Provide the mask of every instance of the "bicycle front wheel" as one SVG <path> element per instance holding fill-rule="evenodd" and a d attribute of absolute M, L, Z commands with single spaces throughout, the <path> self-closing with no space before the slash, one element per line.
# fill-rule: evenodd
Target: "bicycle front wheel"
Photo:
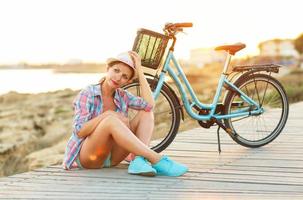
<path fill-rule="evenodd" d="M 262 146 L 271 142 L 280 134 L 284 127 L 288 118 L 289 106 L 287 97 L 284 88 L 277 80 L 270 76 L 265 74 L 254 74 L 247 77 L 236 82 L 235 85 L 242 91 L 260 105 L 260 107 L 264 109 L 263 113 L 259 114 L 244 116 L 225 120 L 225 126 L 233 131 L 231 135 L 232 139 L 239 144 L 248 147 L 254 148 Z M 225 113 L 229 114 L 245 108 L 253 110 L 254 108 L 246 102 L 241 99 L 236 92 L 229 92 L 224 103 L 225 107 Z"/>
<path fill-rule="evenodd" d="M 150 148 L 156 151 L 156 152 L 160 152 L 167 148 L 171 143 L 174 139 L 178 131 L 180 123 L 180 106 L 177 99 L 172 93 L 169 88 L 164 85 L 163 86 L 158 97 L 155 102 L 154 115 L 155 125 L 150 144 Z M 140 96 L 140 86 L 138 82 L 135 82 L 124 86 L 124 89 L 130 92 L 135 95 Z M 130 109 L 128 113 L 130 120 L 136 115 L 138 111 Z M 151 86 L 153 80 L 148 78 L 147 80 Z"/>

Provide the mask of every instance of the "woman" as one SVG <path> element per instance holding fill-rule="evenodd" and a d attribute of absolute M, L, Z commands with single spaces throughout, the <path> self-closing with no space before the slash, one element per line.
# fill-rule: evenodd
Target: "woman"
<path fill-rule="evenodd" d="M 137 156 L 131 162 L 127 171 L 131 174 L 150 176 L 160 175 L 175 176 L 179 176 L 183 174 L 188 170 L 186 166 L 173 161 L 166 156 L 162 156 L 149 148 L 148 146 L 154 127 L 154 119 L 152 109 L 155 105 L 150 88 L 142 70 L 141 60 L 137 53 L 131 51 L 120 54 L 115 58 L 108 59 L 107 64 L 107 75 L 96 85 L 91 85 L 81 91 L 74 101 L 74 123 L 72 135 L 67 145 L 63 164 L 65 169 L 78 168 L 94 169 L 115 166 L 125 159 L 130 152 Z M 131 82 L 134 77 L 138 77 L 142 93 L 140 97 L 135 96 L 120 87 Z M 130 121 L 127 116 L 128 108 L 140 110 L 136 116 Z"/>

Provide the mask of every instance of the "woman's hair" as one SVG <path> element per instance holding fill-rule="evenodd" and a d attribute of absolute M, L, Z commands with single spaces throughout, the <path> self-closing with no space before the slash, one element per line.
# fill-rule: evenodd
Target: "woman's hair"
<path fill-rule="evenodd" d="M 126 64 L 120 61 L 114 61 L 112 62 L 107 64 L 108 69 L 110 67 L 111 67 L 116 64 L 121 63 L 125 64 L 126 66 Z"/>

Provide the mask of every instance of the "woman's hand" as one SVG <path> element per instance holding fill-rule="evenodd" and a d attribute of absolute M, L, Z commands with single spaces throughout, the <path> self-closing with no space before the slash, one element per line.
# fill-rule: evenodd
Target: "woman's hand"
<path fill-rule="evenodd" d="M 129 54 L 132 58 L 134 62 L 136 70 L 139 72 L 141 69 L 142 71 L 141 58 L 135 51 L 130 51 L 128 52 Z"/>

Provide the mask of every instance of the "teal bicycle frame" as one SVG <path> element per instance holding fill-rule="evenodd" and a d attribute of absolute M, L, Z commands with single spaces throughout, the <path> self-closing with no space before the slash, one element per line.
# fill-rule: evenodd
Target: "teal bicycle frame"
<path fill-rule="evenodd" d="M 226 73 L 231 59 L 231 55 L 227 53 L 227 57 L 224 66 L 223 72 L 220 77 L 217 88 L 215 96 L 214 96 L 212 104 L 204 104 L 199 101 L 197 97 L 179 64 L 173 54 L 173 51 L 170 50 L 165 60 L 163 69 L 159 76 L 159 80 L 155 90 L 153 93 L 153 96 L 156 101 L 159 95 L 165 79 L 166 73 L 168 72 L 175 82 L 178 88 L 187 113 L 193 118 L 197 120 L 209 120 L 212 118 L 218 119 L 218 120 L 251 115 L 252 114 L 259 114 L 265 111 L 261 108 L 259 104 L 249 97 L 244 93 L 237 87 L 227 79 L 227 75 Z M 218 114 L 215 113 L 219 98 L 222 92 L 222 88 L 225 83 L 234 90 L 240 94 L 241 99 L 246 102 L 250 105 L 255 106 L 255 110 L 250 110 L 250 108 L 239 109 L 233 112 L 226 115 Z M 196 105 L 201 109 L 205 109 L 210 110 L 209 114 L 205 115 L 200 115 L 192 111 L 192 107 Z M 191 104 L 186 97 L 186 93 L 184 88 L 179 78 L 180 77 L 184 83 L 193 101 Z M 178 74 L 175 73 L 170 65 L 171 60 L 177 70 Z"/>

